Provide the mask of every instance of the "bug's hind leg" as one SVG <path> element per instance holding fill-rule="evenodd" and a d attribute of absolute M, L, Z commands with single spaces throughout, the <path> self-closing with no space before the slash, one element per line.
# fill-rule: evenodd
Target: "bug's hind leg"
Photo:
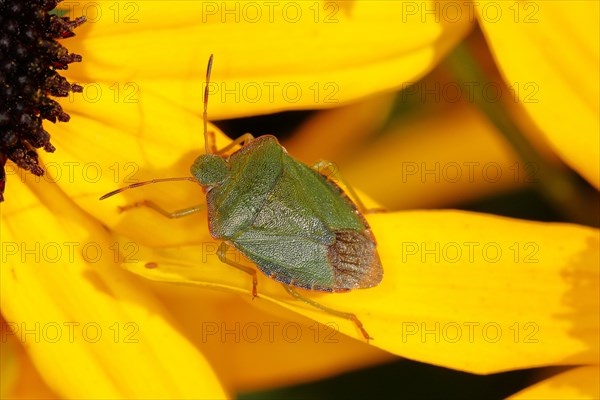
<path fill-rule="evenodd" d="M 321 304 L 303 296 L 290 286 L 285 284 L 281 284 L 289 294 L 295 298 L 308 304 L 327 313 L 333 315 L 346 319 L 354 323 L 360 331 L 364 338 L 368 341 L 373 339 L 367 332 L 364 327 L 361 321 L 357 318 L 355 314 L 351 313 L 342 312 L 322 305 Z"/>
<path fill-rule="evenodd" d="M 364 214 L 369 213 L 386 212 L 387 210 L 381 208 L 371 209 L 367 208 L 364 204 L 351 185 L 346 181 L 337 168 L 334 163 L 325 160 L 321 160 L 310 167 L 326 177 L 332 177 L 342 182 L 351 196 L 355 202 L 360 212 Z"/>
<path fill-rule="evenodd" d="M 178 218 L 184 217 L 201 211 L 205 208 L 205 204 L 201 204 L 178 210 L 171 212 L 166 210 L 154 202 L 150 200 L 142 200 L 134 203 L 119 207 L 119 212 L 123 212 L 134 208 L 141 207 L 147 207 L 152 209 L 159 213 L 167 218 L 173 219 Z"/>
<path fill-rule="evenodd" d="M 217 251 L 217 255 L 220 261 L 231 266 L 249 274 L 252 278 L 252 298 L 257 297 L 257 271 L 250 267 L 241 264 L 235 261 L 228 259 L 226 253 L 228 248 L 232 248 L 226 242 L 222 242 Z"/>
<path fill-rule="evenodd" d="M 216 154 L 220 155 L 225 153 L 230 150 L 237 145 L 239 145 L 243 146 L 254 140 L 254 136 L 250 133 L 246 133 L 234 140 L 229 144 L 223 148 L 217 151 Z"/>

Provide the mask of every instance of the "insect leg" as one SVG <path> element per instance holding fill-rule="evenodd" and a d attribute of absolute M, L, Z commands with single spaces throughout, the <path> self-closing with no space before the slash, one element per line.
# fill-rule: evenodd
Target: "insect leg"
<path fill-rule="evenodd" d="M 348 183 L 343 177 L 337 168 L 334 163 L 324 160 L 320 160 L 311 167 L 321 174 L 328 177 L 333 177 L 342 182 L 356 203 L 361 213 L 366 213 L 374 211 L 366 208 L 364 204 L 358 196 L 354 189 Z"/>
<path fill-rule="evenodd" d="M 303 296 L 295 290 L 290 286 L 285 284 L 281 284 L 291 296 L 308 304 L 327 313 L 349 320 L 354 323 L 364 337 L 368 341 L 372 339 L 363 326 L 361 322 L 356 316 L 355 314 L 343 312 L 324 306 L 308 298 Z"/>
<path fill-rule="evenodd" d="M 252 276 L 252 294 L 253 298 L 257 297 L 257 271 L 250 267 L 243 265 L 232 260 L 227 259 L 226 253 L 228 248 L 232 248 L 226 242 L 222 242 L 217 251 L 217 256 L 219 257 L 220 261 L 231 266 L 247 273 Z"/>
<path fill-rule="evenodd" d="M 320 160 L 311 167 L 311 168 L 328 177 L 333 177 L 342 182 L 356 203 L 356 204 L 361 212 L 364 213 L 368 211 L 364 204 L 355 191 L 348 183 L 343 177 L 337 168 L 334 163 L 324 160 Z"/>
<path fill-rule="evenodd" d="M 254 138 L 254 137 L 251 133 L 246 133 L 239 137 L 223 148 L 217 151 L 216 154 L 220 155 L 227 152 L 228 151 L 238 144 L 243 146 L 255 139 Z"/>
<path fill-rule="evenodd" d="M 119 206 L 119 212 L 123 212 L 129 210 L 133 208 L 142 207 L 147 207 L 152 209 L 158 212 L 164 216 L 171 219 L 183 217 L 202 211 L 205 207 L 205 204 L 202 204 L 171 212 L 166 210 L 150 200 L 143 200 L 124 206 Z"/>

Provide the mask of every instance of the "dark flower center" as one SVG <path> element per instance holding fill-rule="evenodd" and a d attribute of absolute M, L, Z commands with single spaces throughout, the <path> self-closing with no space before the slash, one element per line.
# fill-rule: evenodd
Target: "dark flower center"
<path fill-rule="evenodd" d="M 56 39 L 74 36 L 72 30 L 84 22 L 85 16 L 73 20 L 50 13 L 61 0 L 0 0 L 0 201 L 2 201 L 5 184 L 5 164 L 8 159 L 12 160 L 16 165 L 38 176 L 43 175 L 44 171 L 39 164 L 36 149 L 42 148 L 49 153 L 56 149 L 50 142 L 50 135 L 43 129 L 42 120 L 67 122 L 70 118 L 56 101 L 48 96 L 65 97 L 71 92 L 82 92 L 82 86 L 71 84 L 56 71 L 68 69 L 68 64 L 81 61 L 81 56 L 69 53 Z"/>

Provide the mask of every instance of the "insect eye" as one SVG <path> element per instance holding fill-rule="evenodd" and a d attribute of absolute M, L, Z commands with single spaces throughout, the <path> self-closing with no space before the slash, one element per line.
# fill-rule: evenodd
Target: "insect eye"
<path fill-rule="evenodd" d="M 225 160 L 219 156 L 214 154 L 203 154 L 196 159 L 190 170 L 192 174 L 202 186 L 217 186 L 226 178 L 229 172 Z"/>

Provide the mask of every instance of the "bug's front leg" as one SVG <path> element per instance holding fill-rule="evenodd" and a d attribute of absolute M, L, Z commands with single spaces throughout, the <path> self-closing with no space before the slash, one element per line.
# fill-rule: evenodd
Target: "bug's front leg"
<path fill-rule="evenodd" d="M 327 313 L 333 315 L 346 319 L 354 323 L 360 331 L 364 338 L 368 341 L 373 339 L 368 333 L 365 329 L 361 321 L 357 318 L 355 314 L 351 313 L 342 312 L 325 306 L 306 297 L 302 295 L 290 286 L 285 284 L 281 284 L 285 289 L 291 296 Z"/>
<path fill-rule="evenodd" d="M 178 210 L 171 212 L 166 210 L 154 202 L 150 200 L 143 200 L 124 206 L 119 206 L 119 212 L 123 212 L 134 208 L 141 207 L 147 207 L 152 209 L 156 211 L 167 218 L 172 219 L 184 217 L 201 211 L 205 208 L 205 204 L 201 204 Z"/>
<path fill-rule="evenodd" d="M 234 140 L 229 144 L 223 148 L 217 151 L 216 154 L 220 155 L 225 153 L 230 150 L 237 145 L 239 145 L 243 146 L 254 140 L 254 136 L 250 133 L 246 133 Z"/>
<path fill-rule="evenodd" d="M 231 266 L 249 274 L 252 278 L 252 292 L 253 300 L 257 295 L 257 271 L 250 267 L 243 265 L 232 260 L 228 259 L 226 254 L 228 249 L 232 247 L 225 242 L 222 242 L 217 251 L 217 255 L 220 261 Z"/>
<path fill-rule="evenodd" d="M 356 204 L 360 212 L 364 214 L 369 213 L 386 212 L 387 210 L 381 208 L 371 209 L 367 208 L 362 201 L 353 188 L 343 177 L 334 163 L 325 160 L 321 160 L 310 167 L 313 169 L 323 175 L 327 177 L 332 177 L 338 180 L 343 183 L 349 193 Z"/>

